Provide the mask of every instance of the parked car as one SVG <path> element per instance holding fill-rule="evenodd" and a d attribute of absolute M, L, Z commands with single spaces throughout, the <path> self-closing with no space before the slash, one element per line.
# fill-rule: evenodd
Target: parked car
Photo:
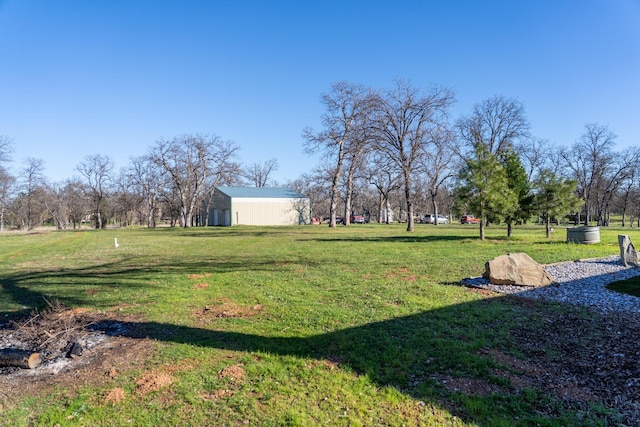
<path fill-rule="evenodd" d="M 364 215 L 362 214 L 352 214 L 351 219 L 351 223 L 359 223 L 363 224 L 367 222 Z"/>
<path fill-rule="evenodd" d="M 428 214 L 423 217 L 423 218 L 421 222 L 429 224 L 435 224 L 435 216 L 432 214 Z M 440 224 L 446 224 L 449 222 L 447 218 L 440 214 L 438 214 L 437 223 Z"/>
<path fill-rule="evenodd" d="M 465 215 L 463 216 L 462 216 L 460 221 L 462 225 L 463 224 L 477 224 L 479 223 L 479 219 L 472 215 Z"/>

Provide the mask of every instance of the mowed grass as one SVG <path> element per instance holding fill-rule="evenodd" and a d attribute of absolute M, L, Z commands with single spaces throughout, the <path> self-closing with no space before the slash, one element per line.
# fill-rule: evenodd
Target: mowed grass
<path fill-rule="evenodd" d="M 526 252 L 541 264 L 618 254 L 617 235 L 622 229 L 603 229 L 600 245 L 567 244 L 561 228 L 548 241 L 541 226 L 518 227 L 511 239 L 501 227 L 488 228 L 486 242 L 479 242 L 477 227 L 418 225 L 414 233 L 406 233 L 403 224 L 389 225 L 368 224 L 329 229 L 325 226 L 131 229 L 29 234 L 9 233 L 0 235 L 0 313 L 7 318 L 44 306 L 47 300 L 58 301 L 70 307 L 85 307 L 137 319 L 136 326 L 159 344 L 146 365 L 113 377 L 106 386 L 82 386 L 76 391 L 58 389 L 37 398 L 4 403 L 0 425 L 361 425 L 568 425 L 584 421 L 585 414 L 564 406 L 561 401 L 529 389 L 508 395 L 497 393 L 472 395 L 446 389 L 435 377 L 472 378 L 508 387 L 508 380 L 492 375 L 496 363 L 482 350 L 496 348 L 516 354 L 510 347 L 509 326 L 536 315 L 504 298 L 485 296 L 457 285 L 461 278 L 482 274 L 485 261 L 505 253 Z M 168 369 L 175 379 L 169 386 L 143 396 L 133 393 L 136 377 Z M 126 398 L 116 403 L 105 401 L 104 396 L 116 387 L 125 390 Z M 241 378 L 221 374 L 232 367 L 241 370 Z M 602 411 L 595 411 L 589 421 L 597 426 Z M 633 240 L 635 231 L 624 230 Z"/>

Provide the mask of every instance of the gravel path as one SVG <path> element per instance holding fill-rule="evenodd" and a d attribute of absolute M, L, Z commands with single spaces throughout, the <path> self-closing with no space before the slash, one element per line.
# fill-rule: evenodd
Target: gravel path
<path fill-rule="evenodd" d="M 640 313 L 640 298 L 614 292 L 604 288 L 608 283 L 629 278 L 640 275 L 640 268 L 632 267 L 624 267 L 620 262 L 620 256 L 612 256 L 605 258 L 574 261 L 548 265 L 544 266 L 545 270 L 550 273 L 555 280 L 556 284 L 540 288 L 517 286 L 500 286 L 490 284 L 486 279 L 480 278 L 463 279 L 463 284 L 469 286 L 492 290 L 500 293 L 513 294 L 528 298 L 552 301 L 585 306 L 604 312 L 621 312 Z"/>

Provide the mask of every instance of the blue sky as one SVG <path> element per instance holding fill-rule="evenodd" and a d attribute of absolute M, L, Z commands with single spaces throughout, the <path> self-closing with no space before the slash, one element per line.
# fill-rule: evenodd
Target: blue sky
<path fill-rule="evenodd" d="M 410 80 L 414 86 L 441 85 L 455 90 L 457 102 L 452 112 L 453 119 L 470 112 L 474 104 L 496 94 L 522 101 L 535 136 L 559 145 L 570 145 L 579 137 L 586 123 L 605 124 L 618 135 L 618 149 L 640 144 L 640 0 L 474 1 L 292 1 L 0 0 L 0 133 L 14 140 L 13 171 L 18 171 L 26 157 L 44 158 L 46 176 L 58 182 L 78 174 L 74 168 L 88 155 L 109 155 L 119 168 L 127 165 L 131 157 L 145 154 L 156 139 L 190 133 L 214 134 L 241 146 L 240 160 L 247 164 L 276 157 L 281 165 L 275 176 L 281 182 L 311 170 L 320 161 L 303 153 L 302 129 L 307 125 L 318 129 L 323 110 L 319 100 L 333 82 L 344 80 L 381 89 L 390 87 L 397 78 Z"/>

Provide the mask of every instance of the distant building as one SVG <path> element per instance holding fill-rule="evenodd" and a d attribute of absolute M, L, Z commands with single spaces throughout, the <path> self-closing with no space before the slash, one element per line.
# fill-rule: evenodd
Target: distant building
<path fill-rule="evenodd" d="M 309 198 L 291 189 L 266 187 L 259 188 L 255 187 L 216 187 L 210 206 L 204 206 L 204 211 L 208 213 L 207 225 L 221 226 L 244 225 L 287 225 L 310 224 L 311 220 L 311 206 Z"/>

